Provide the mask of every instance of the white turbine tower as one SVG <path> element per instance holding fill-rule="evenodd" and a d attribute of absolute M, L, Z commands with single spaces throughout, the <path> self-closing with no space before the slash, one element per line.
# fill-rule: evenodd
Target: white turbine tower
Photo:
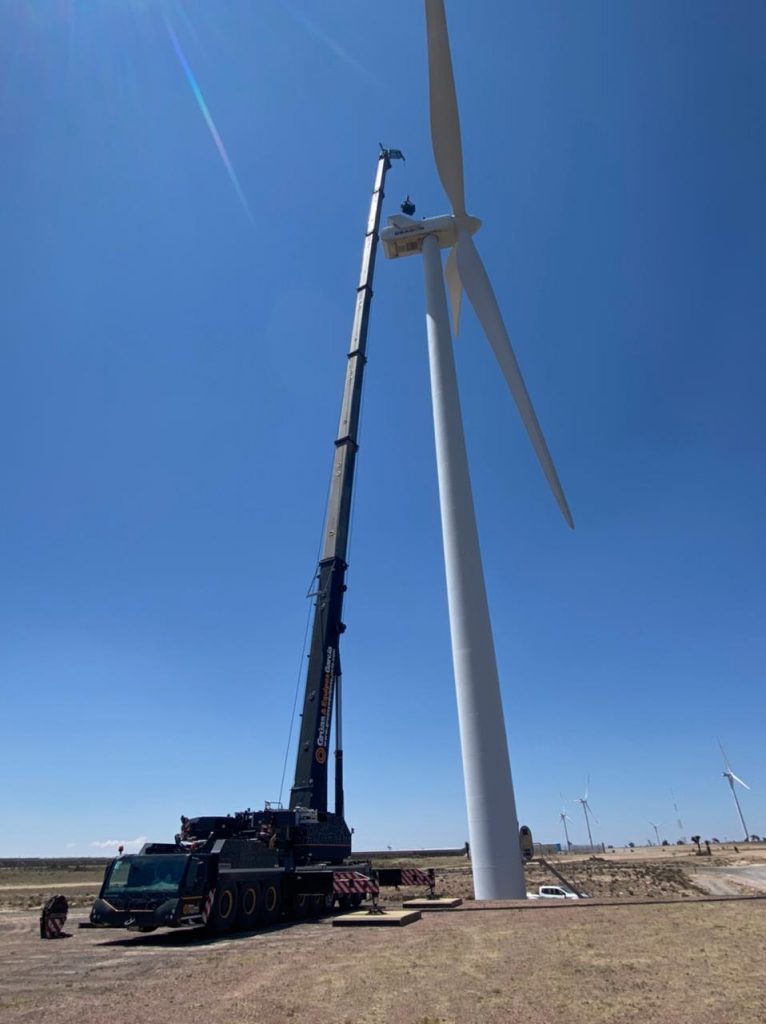
<path fill-rule="evenodd" d="M 568 524 L 573 527 L 571 515 L 513 352 L 490 281 L 471 237 L 482 223 L 466 213 L 460 127 L 443 0 L 426 0 L 431 136 L 439 177 L 452 205 L 452 215 L 418 221 L 406 216 L 393 216 L 381 234 L 386 256 L 394 258 L 423 253 L 427 313 L 426 317 L 440 503 L 450 625 L 475 895 L 477 900 L 526 897 L 515 802 L 495 653 L 483 574 L 460 407 L 440 248 L 450 248 L 445 270 L 457 329 L 461 293 L 464 289 L 500 365 L 545 474 Z"/>
<path fill-rule="evenodd" d="M 567 826 L 567 822 L 572 823 L 572 819 L 567 815 L 566 810 L 562 808 L 559 816 L 564 830 L 568 852 L 571 852 L 572 845 L 570 840 Z"/>
<path fill-rule="evenodd" d="M 589 784 L 589 779 L 587 780 L 585 795 L 581 798 L 575 798 L 574 802 L 577 802 L 581 804 L 585 818 L 587 831 L 589 839 L 589 844 L 592 849 L 593 843 L 590 824 L 589 815 L 593 815 L 595 821 L 596 819 L 588 802 Z"/>
<path fill-rule="evenodd" d="M 749 834 L 735 788 L 735 782 L 749 790 L 749 786 L 733 772 L 727 758 L 719 739 L 719 746 L 724 761 L 725 769 L 723 775 L 729 783 L 736 805 L 739 816 L 744 832 L 744 841 L 749 842 Z"/>
<path fill-rule="evenodd" d="M 659 846 L 661 846 L 661 841 L 660 837 L 659 830 L 663 823 L 655 823 L 649 820 L 648 822 L 655 832 L 657 844 Z"/>

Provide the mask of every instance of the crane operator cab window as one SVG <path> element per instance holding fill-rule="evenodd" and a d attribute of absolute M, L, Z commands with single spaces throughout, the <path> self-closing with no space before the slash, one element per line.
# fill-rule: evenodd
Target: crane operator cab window
<path fill-rule="evenodd" d="M 103 897 L 127 895 L 133 893 L 145 893 L 170 894 L 177 891 L 187 865 L 188 858 L 184 856 L 142 856 L 117 858 L 111 865 L 104 889 Z"/>

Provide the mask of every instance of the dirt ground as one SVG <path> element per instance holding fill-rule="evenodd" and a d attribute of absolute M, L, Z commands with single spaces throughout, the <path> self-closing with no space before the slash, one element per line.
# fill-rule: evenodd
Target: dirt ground
<path fill-rule="evenodd" d="M 31 1024 L 49 1016 L 64 1024 L 93 1020 L 124 1024 L 279 1024 L 292 1020 L 317 1024 L 505 1024 L 518 1019 L 528 1024 L 686 1024 L 761 1024 L 766 1018 L 766 988 L 763 984 L 762 952 L 766 938 L 766 898 L 712 899 L 701 896 L 704 881 L 751 871 L 747 891 L 759 891 L 766 859 L 726 852 L 711 858 L 642 856 L 562 859 L 556 862 L 597 898 L 569 903 L 476 903 L 471 900 L 469 865 L 447 858 L 437 865 L 438 889 L 467 898 L 458 910 L 428 913 L 409 927 L 350 929 L 332 927 L 331 918 L 280 925 L 257 932 L 211 939 L 201 930 L 146 934 L 78 929 L 102 872 L 87 867 L 76 876 L 59 865 L 29 865 L 19 873 L 0 863 L 0 1016 L 5 1024 Z M 38 911 L 44 897 L 61 890 L 74 906 L 66 926 L 71 938 L 43 942 L 38 936 Z M 400 905 L 402 895 L 390 890 L 385 897 L 390 906 Z M 529 869 L 529 886 L 537 885 L 538 864 Z M 698 871 L 701 860 L 717 862 Z"/>
<path fill-rule="evenodd" d="M 766 1017 L 766 996 L 762 980 L 762 952 L 766 936 L 766 900 L 749 900 L 608 906 L 590 902 L 550 905 L 467 904 L 462 910 L 430 913 L 406 928 L 353 930 L 332 927 L 329 919 L 304 922 L 218 940 L 208 940 L 200 930 L 139 936 L 72 929 L 72 938 L 43 942 L 37 936 L 37 916 L 25 910 L 0 913 L 0 1015 L 6 1024 L 31 1024 L 49 1016 L 62 1024 L 91 1020 L 125 1024 L 279 1024 L 291 1020 L 327 1024 L 504 1024 L 518 1019 L 533 1024 L 682 1024 L 760 1024 Z"/>

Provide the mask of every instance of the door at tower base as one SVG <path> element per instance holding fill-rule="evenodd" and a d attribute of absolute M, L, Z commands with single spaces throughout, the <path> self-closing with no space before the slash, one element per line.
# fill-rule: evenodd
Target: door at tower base
<path fill-rule="evenodd" d="M 524 860 L 528 861 L 532 859 L 534 855 L 534 845 L 531 831 L 528 826 L 522 825 L 519 830 L 519 838 L 521 853 Z"/>

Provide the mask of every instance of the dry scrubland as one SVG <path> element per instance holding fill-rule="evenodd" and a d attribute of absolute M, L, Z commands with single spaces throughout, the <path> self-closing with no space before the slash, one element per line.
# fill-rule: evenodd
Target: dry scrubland
<path fill-rule="evenodd" d="M 766 900 L 705 900 L 700 894 L 726 880 L 731 892 L 758 891 L 738 879 L 745 857 L 728 850 L 708 859 L 670 850 L 586 858 L 560 858 L 556 863 L 597 899 L 566 905 L 467 902 L 461 910 L 430 914 L 410 927 L 360 931 L 332 928 L 329 920 L 309 921 L 212 941 L 199 932 L 165 932 L 144 936 L 76 929 L 103 870 L 89 865 L 0 862 L 0 1011 L 4 1024 L 30 1024 L 49 1017 L 65 1024 L 92 1020 L 123 1024 L 280 1024 L 291 1020 L 323 1024 L 500 1024 L 522 1019 L 527 1024 L 677 1024 L 761 1024 L 766 1018 L 762 955 L 766 936 Z M 75 906 L 68 923 L 69 939 L 43 943 L 37 936 L 37 910 L 43 897 L 59 888 Z M 447 858 L 436 863 L 440 891 L 470 897 L 470 876 L 466 862 Z M 535 864 L 529 871 L 530 887 L 548 879 Z M 747 851 L 747 864 L 766 863 L 763 852 Z M 396 903 L 396 893 L 385 893 L 389 904 Z"/>

